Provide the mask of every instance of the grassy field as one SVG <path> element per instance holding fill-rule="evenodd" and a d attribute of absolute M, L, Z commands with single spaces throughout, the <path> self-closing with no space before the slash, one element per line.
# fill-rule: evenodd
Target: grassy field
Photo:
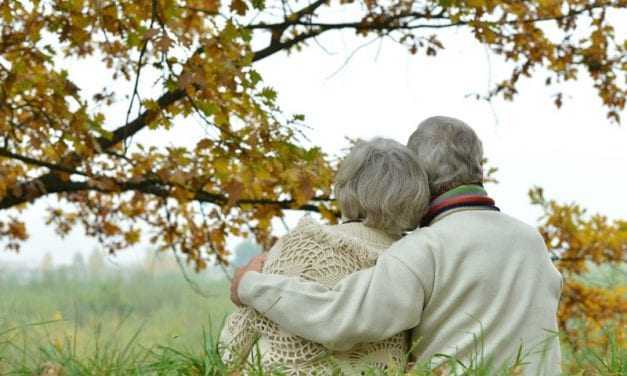
<path fill-rule="evenodd" d="M 128 374 L 134 367 L 139 374 L 145 373 L 143 368 L 156 366 L 167 358 L 172 361 L 186 353 L 200 359 L 203 355 L 203 349 L 210 345 L 206 341 L 215 336 L 223 319 L 234 308 L 227 296 L 227 283 L 194 276 L 194 280 L 208 297 L 197 295 L 178 271 L 152 273 L 139 269 L 123 269 L 117 272 L 109 271 L 87 278 L 71 268 L 42 272 L 35 278 L 25 278 L 16 273 L 0 276 L 0 374 L 39 374 L 44 366 L 63 365 L 66 374 L 83 374 L 88 369 L 90 374 Z"/>
<path fill-rule="evenodd" d="M 225 316 L 233 309 L 227 294 L 227 281 L 210 280 L 206 275 L 194 276 L 195 281 L 208 297 L 197 295 L 178 271 L 152 273 L 140 268 L 98 273 L 86 273 L 69 267 L 37 273 L 31 277 L 25 277 L 16 272 L 0 275 L 0 375 L 130 375 L 134 374 L 177 375 L 198 374 L 214 375 L 227 373 L 216 352 L 215 339 Z M 581 369 L 595 369 L 584 374 L 625 375 L 627 361 L 625 351 L 616 346 L 609 354 L 600 354 L 593 351 L 571 354 L 566 351 L 566 362 L 581 362 Z M 466 373 L 476 375 L 494 374 L 479 368 Z M 428 369 L 416 374 L 432 374 Z"/>

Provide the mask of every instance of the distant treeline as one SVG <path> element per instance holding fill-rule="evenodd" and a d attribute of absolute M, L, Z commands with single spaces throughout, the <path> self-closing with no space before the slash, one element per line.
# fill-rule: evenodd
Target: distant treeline
<path fill-rule="evenodd" d="M 186 264 L 185 258 L 176 256 L 170 252 L 160 252 L 153 250 L 146 250 L 142 262 L 120 264 L 100 249 L 93 249 L 86 258 L 82 252 L 76 252 L 70 264 L 55 264 L 53 253 L 47 253 L 37 265 L 15 264 L 17 265 L 0 264 L 0 283 L 9 281 L 27 283 L 32 281 L 57 280 L 63 280 L 115 278 L 127 278 L 132 275 L 142 274 L 149 275 L 156 275 L 181 274 L 192 275 L 196 278 L 215 280 L 224 280 L 231 274 L 233 268 L 244 265 L 254 256 L 261 252 L 261 248 L 252 241 L 245 240 L 236 247 L 230 259 L 230 265 L 212 265 L 197 275 L 191 266 Z"/>

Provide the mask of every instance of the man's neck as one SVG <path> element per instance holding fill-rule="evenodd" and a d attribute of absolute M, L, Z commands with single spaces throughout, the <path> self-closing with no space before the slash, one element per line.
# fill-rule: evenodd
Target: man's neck
<path fill-rule="evenodd" d="M 439 193 L 432 195 L 431 202 L 444 198 L 453 196 L 461 194 L 472 194 L 487 195 L 487 193 L 483 187 L 483 183 L 472 183 L 466 184 L 453 183 L 446 185 L 439 190 Z"/>

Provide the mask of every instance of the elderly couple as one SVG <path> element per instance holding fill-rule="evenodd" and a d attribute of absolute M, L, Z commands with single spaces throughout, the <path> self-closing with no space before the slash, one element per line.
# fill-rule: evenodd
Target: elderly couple
<path fill-rule="evenodd" d="M 562 282 L 561 276 L 552 263 L 542 238 L 535 229 L 501 212 L 483 188 L 482 145 L 474 131 L 462 121 L 446 117 L 433 117 L 422 122 L 411 136 L 406 147 L 392 140 L 378 139 L 357 144 L 340 164 L 334 188 L 342 216 L 342 223 L 331 227 L 306 218 L 275 244 L 266 257 L 261 256 L 237 271 L 231 287 L 232 299 L 240 308 L 228 318 L 222 333 L 223 358 L 228 362 L 245 362 L 253 359 L 266 370 L 279 370 L 287 375 L 326 374 L 403 373 L 415 364 L 462 369 L 480 366 L 489 368 L 489 374 L 499 374 L 516 367 L 516 375 L 558 375 L 560 371 L 560 351 L 556 317 Z"/>

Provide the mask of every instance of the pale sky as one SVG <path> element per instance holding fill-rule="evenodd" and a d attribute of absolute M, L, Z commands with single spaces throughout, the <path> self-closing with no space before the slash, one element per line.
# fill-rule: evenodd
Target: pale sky
<path fill-rule="evenodd" d="M 564 105 L 559 111 L 551 102 L 556 89 L 544 87 L 545 73 L 524 82 L 519 87 L 520 94 L 514 102 L 495 101 L 490 105 L 467 96 L 474 93 L 485 94 L 492 83 L 497 82 L 507 74 L 506 65 L 497 57 L 492 56 L 464 30 L 442 33 L 446 49 L 435 58 L 410 54 L 392 41 L 376 42 L 358 51 L 346 65 L 338 72 L 356 47 L 367 40 L 350 32 L 332 33 L 318 39 L 331 54 L 312 43 L 302 52 L 272 56 L 256 64 L 266 83 L 277 90 L 281 106 L 285 113 L 303 113 L 311 130 L 307 132 L 312 142 L 331 154 L 340 154 L 347 145 L 345 137 L 368 139 L 377 136 L 388 137 L 404 143 L 420 121 L 435 114 L 461 118 L 475 129 L 483 141 L 486 155 L 491 165 L 500 168 L 496 176 L 500 183 L 487 188 L 503 211 L 535 226 L 540 212 L 530 205 L 527 192 L 534 184 L 544 187 L 546 196 L 562 202 L 578 202 L 592 212 L 600 212 L 612 218 L 627 218 L 627 125 L 618 126 L 606 120 L 606 110 L 588 80 L 584 79 L 566 86 Z M 0 263 L 23 262 L 36 267 L 45 253 L 50 252 L 57 263 L 69 263 L 75 252 L 89 253 L 98 243 L 77 231 L 62 240 L 42 222 L 47 201 L 42 199 L 25 213 L 31 236 L 19 256 L 0 251 Z M 192 122 L 177 127 L 165 138 L 161 132 L 146 131 L 139 137 L 159 143 L 194 141 L 201 134 L 198 127 Z M 97 89 L 108 81 L 107 74 L 95 74 L 90 63 L 81 62 L 71 64 L 73 79 L 82 87 Z M 145 244 L 116 256 L 113 260 L 122 263 L 143 258 Z M 110 125 L 116 125 L 123 121 L 125 111 L 117 111 Z M 627 17 L 623 12 L 614 25 L 627 25 Z M 293 225 L 302 213 L 289 214 L 288 222 Z M 617 35 L 627 35 L 627 26 L 617 29 Z M 627 111 L 622 111 L 623 123 L 627 123 Z M 145 93 L 151 93 L 150 84 L 145 83 Z M 157 97 L 162 90 L 155 87 L 153 97 Z M 0 212 L 0 219 L 8 214 Z"/>

